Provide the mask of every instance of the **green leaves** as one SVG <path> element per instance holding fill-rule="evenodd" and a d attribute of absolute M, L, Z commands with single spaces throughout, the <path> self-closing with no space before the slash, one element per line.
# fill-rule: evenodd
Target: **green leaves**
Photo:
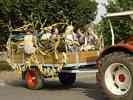
<path fill-rule="evenodd" d="M 94 1 L 90 0 L 38 0 L 40 1 L 36 0 L 0 0 L 1 9 L 0 9 L 3 16 L 2 16 L 1 20 L 6 20 L 6 22 L 7 24 L 10 19 L 14 28 L 19 26 L 22 25 L 25 21 L 29 22 L 36 21 L 42 22 L 43 23 L 47 18 L 47 20 L 46 24 L 52 24 L 58 22 L 66 22 L 71 23 L 71 22 L 80 26 L 81 25 L 87 24 L 93 20 L 95 15 L 96 5 L 96 4 Z"/>
<path fill-rule="evenodd" d="M 120 41 L 125 40 L 127 39 L 129 35 L 133 34 L 133 30 L 132 28 L 133 24 L 132 23 L 132 18 L 131 20 L 130 16 L 123 16 L 119 17 L 111 17 L 110 19 L 112 23 L 113 28 L 115 35 L 115 43 L 119 43 Z M 114 1 L 110 1 L 110 5 L 108 7 L 108 12 L 113 13 L 113 12 L 117 12 L 129 10 L 133 9 L 133 0 L 112 0 Z M 102 21 L 98 27 L 98 34 L 101 34 L 102 32 L 104 39 L 106 45 L 110 45 L 111 43 L 111 34 L 109 25 L 107 19 L 106 19 Z"/>

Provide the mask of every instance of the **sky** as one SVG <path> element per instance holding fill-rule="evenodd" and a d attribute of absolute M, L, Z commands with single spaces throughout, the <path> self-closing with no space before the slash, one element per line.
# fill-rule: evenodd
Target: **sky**
<path fill-rule="evenodd" d="M 106 8 L 108 5 L 108 0 L 96 0 L 97 6 L 97 12 L 95 20 L 93 22 L 94 24 L 98 24 L 102 19 L 102 18 L 106 16 L 107 12 L 107 8 Z"/>

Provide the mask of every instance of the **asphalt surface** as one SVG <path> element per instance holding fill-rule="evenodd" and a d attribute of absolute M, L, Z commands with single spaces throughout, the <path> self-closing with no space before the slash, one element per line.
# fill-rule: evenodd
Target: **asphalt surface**
<path fill-rule="evenodd" d="M 3 71 L 5 72 L 0 72 L 0 100 L 107 100 L 109 99 L 105 98 L 102 92 L 100 87 L 96 84 L 95 73 L 91 73 L 79 74 L 77 76 L 77 80 L 74 85 L 70 87 L 66 87 L 61 84 L 58 79 L 54 80 L 45 80 L 44 88 L 40 90 L 30 90 L 26 88 L 25 81 L 20 81 L 15 72 L 11 72 Z M 5 54 L 1 53 L 0 54 L 0 61 L 5 61 Z"/>
<path fill-rule="evenodd" d="M 102 91 L 101 93 L 101 88 L 96 84 L 95 77 L 95 73 L 87 74 L 89 73 L 77 75 L 77 80 L 75 84 L 73 86 L 69 87 L 62 86 L 58 79 L 52 80 L 45 80 L 45 86 L 43 89 L 39 90 L 30 90 L 25 87 L 25 83 L 24 81 L 20 81 L 14 72 L 0 72 L 0 100 L 107 100 L 103 95 Z"/>

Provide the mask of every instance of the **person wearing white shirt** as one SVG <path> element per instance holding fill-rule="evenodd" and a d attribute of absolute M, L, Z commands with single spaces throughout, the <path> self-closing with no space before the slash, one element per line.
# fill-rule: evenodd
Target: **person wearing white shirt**
<path fill-rule="evenodd" d="M 35 53 L 35 49 L 33 41 L 33 34 L 29 29 L 26 33 L 26 35 L 24 37 L 24 50 L 26 54 L 31 54 Z"/>

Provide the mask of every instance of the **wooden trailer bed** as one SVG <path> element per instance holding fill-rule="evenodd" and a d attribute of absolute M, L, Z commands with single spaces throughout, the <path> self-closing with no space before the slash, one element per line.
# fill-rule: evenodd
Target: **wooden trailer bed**
<path fill-rule="evenodd" d="M 98 56 L 98 52 L 96 51 L 82 51 L 80 52 L 69 52 L 65 55 L 67 55 L 66 63 L 69 64 L 85 63 L 91 62 L 96 60 L 97 56 Z M 61 64 L 63 61 L 63 55 L 62 53 L 58 53 L 58 59 L 55 59 L 55 57 L 54 53 L 50 52 L 52 53 L 48 53 L 48 55 L 45 55 L 45 56 L 41 54 L 37 54 L 36 57 L 38 60 L 40 64 Z M 11 59 L 8 59 L 8 62 L 12 64 L 24 64 L 28 58 L 28 56 L 27 56 L 23 53 L 21 52 L 24 52 L 23 49 L 20 49 L 19 51 L 12 49 L 11 52 L 8 53 L 8 57 Z"/>

